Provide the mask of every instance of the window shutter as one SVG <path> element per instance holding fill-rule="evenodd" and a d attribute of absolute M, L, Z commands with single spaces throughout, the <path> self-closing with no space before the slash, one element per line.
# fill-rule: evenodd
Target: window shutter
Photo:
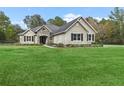
<path fill-rule="evenodd" d="M 71 34 L 71 41 L 73 41 L 73 34 Z"/>
<path fill-rule="evenodd" d="M 26 40 L 26 36 L 24 36 L 24 43 Z"/>
<path fill-rule="evenodd" d="M 88 40 L 88 33 L 87 35 L 87 42 Z"/>
<path fill-rule="evenodd" d="M 34 36 L 32 36 L 32 43 L 34 40 Z"/>
<path fill-rule="evenodd" d="M 92 41 L 94 41 L 94 34 L 92 34 Z"/>
<path fill-rule="evenodd" d="M 83 34 L 81 34 L 81 41 L 83 41 Z"/>

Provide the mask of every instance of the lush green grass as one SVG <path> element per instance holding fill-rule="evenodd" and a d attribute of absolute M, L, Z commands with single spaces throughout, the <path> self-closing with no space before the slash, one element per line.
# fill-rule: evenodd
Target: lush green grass
<path fill-rule="evenodd" d="M 124 49 L 123 47 L 117 48 L 60 48 L 56 48 L 52 49 L 39 46 L 0 46 L 0 85 L 124 85 Z"/>

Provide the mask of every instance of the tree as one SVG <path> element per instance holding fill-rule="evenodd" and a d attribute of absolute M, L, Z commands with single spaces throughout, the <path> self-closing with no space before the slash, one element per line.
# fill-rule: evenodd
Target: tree
<path fill-rule="evenodd" d="M 112 21 L 117 23 L 115 24 L 118 25 L 119 31 L 117 32 L 121 35 L 119 36 L 122 41 L 123 44 L 124 42 L 124 10 L 123 9 L 119 9 L 117 6 L 115 9 L 114 7 L 114 11 L 111 11 L 111 15 L 109 16 Z"/>
<path fill-rule="evenodd" d="M 4 42 L 5 38 L 5 36 L 4 32 L 0 30 L 0 42 Z"/>
<path fill-rule="evenodd" d="M 15 33 L 14 38 L 15 36 L 14 41 L 19 41 L 18 34 L 24 32 L 24 30 L 17 24 L 13 25 L 12 25 Z"/>
<path fill-rule="evenodd" d="M 16 37 L 16 31 L 15 33 L 13 25 L 9 25 L 7 28 L 6 33 L 5 31 L 6 40 L 9 41 L 15 40 L 16 39 L 15 35 Z"/>
<path fill-rule="evenodd" d="M 5 40 L 5 32 L 8 26 L 11 22 L 10 23 L 9 17 L 6 16 L 3 11 L 0 11 L 0 42 Z"/>
<path fill-rule="evenodd" d="M 21 25 L 15 24 L 13 25 L 14 29 L 14 30 L 17 34 L 23 32 L 24 30 L 19 26 Z"/>
<path fill-rule="evenodd" d="M 87 17 L 86 19 L 88 22 L 89 23 L 99 32 L 96 34 L 96 42 L 104 43 L 103 42 L 105 36 L 105 33 L 103 29 L 104 29 L 102 25 L 99 24 L 98 20 L 97 20 L 92 17 Z"/>
<path fill-rule="evenodd" d="M 23 20 L 25 24 L 26 24 L 28 28 L 33 28 L 38 26 L 42 26 L 43 24 L 47 24 L 46 23 L 42 17 L 40 15 L 36 14 L 35 15 L 29 16 L 29 15 L 24 18 L 26 19 Z"/>
<path fill-rule="evenodd" d="M 50 19 L 46 22 L 53 24 L 57 26 L 61 26 L 65 24 L 66 24 L 66 20 L 65 22 L 61 17 L 57 16 L 53 19 Z"/>
<path fill-rule="evenodd" d="M 3 11 L 0 11 L 0 29 L 4 31 L 5 31 L 7 27 L 10 23 L 9 17 L 6 16 Z"/>
<path fill-rule="evenodd" d="M 88 22 L 89 23 L 97 30 L 98 30 L 98 21 L 92 17 L 87 17 L 86 19 Z"/>

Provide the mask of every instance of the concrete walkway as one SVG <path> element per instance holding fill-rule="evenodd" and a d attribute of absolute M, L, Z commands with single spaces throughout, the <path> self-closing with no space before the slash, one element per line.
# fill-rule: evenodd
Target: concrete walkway
<path fill-rule="evenodd" d="M 42 45 L 48 48 L 57 48 L 55 47 L 46 45 Z"/>
<path fill-rule="evenodd" d="M 124 47 L 124 45 L 105 45 L 102 47 Z"/>

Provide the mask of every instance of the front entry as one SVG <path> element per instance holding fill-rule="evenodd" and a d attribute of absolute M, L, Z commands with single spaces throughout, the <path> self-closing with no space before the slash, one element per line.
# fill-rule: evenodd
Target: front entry
<path fill-rule="evenodd" d="M 47 36 L 40 36 L 40 44 L 46 44 Z"/>

